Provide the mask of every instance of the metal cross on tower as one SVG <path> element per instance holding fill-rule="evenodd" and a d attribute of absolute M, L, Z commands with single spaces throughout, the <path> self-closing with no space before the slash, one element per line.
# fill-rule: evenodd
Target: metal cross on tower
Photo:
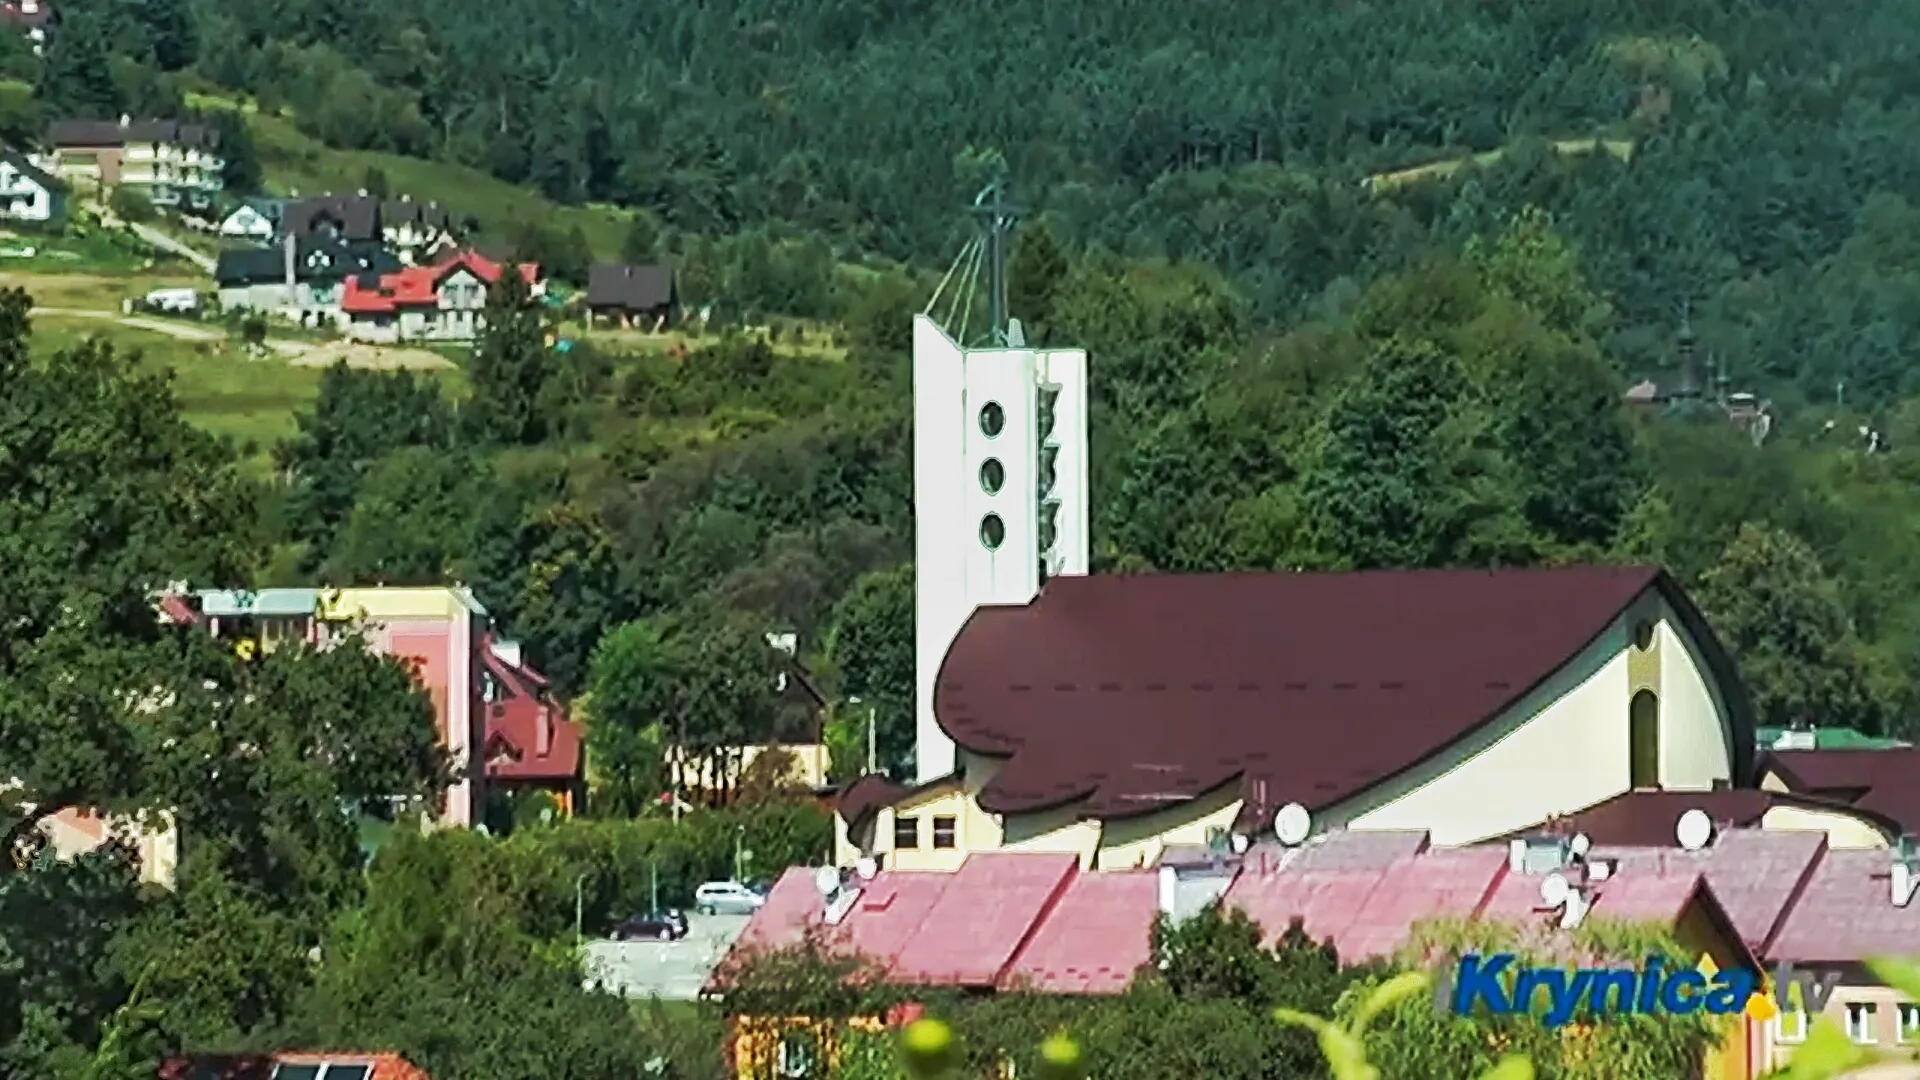
<path fill-rule="evenodd" d="M 1011 344 L 1008 337 L 1009 321 L 1007 306 L 1007 263 L 1010 253 L 1008 241 L 1022 210 L 1007 200 L 1007 180 L 1000 174 L 978 194 L 970 212 L 980 219 L 985 249 L 984 265 L 989 305 L 989 340 L 992 345 L 1005 346 Z"/>

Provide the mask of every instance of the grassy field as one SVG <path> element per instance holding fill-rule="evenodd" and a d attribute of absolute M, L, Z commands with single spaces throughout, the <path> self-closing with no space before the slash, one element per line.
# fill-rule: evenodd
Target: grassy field
<path fill-rule="evenodd" d="M 1452 175 L 1470 163 L 1482 168 L 1494 165 L 1504 156 L 1504 148 L 1481 152 L 1404 169 L 1374 174 L 1365 180 L 1368 190 L 1376 194 L 1383 193 L 1411 184 L 1445 178 Z M 1631 160 L 1636 146 L 1631 140 L 1587 138 L 1554 141 L 1551 145 L 1554 151 L 1563 156 L 1576 156 L 1604 152 L 1623 162 Z"/>
<path fill-rule="evenodd" d="M 370 168 L 386 176 L 391 196 L 409 195 L 417 201 L 437 200 L 458 215 L 470 215 L 479 221 L 487 237 L 510 239 L 518 223 L 532 220 L 562 232 L 579 227 L 598 258 L 615 259 L 627 232 L 628 213 L 612 207 L 563 207 L 537 194 L 463 166 L 375 152 L 334 150 L 311 138 L 281 116 L 266 116 L 229 98 L 193 93 L 189 102 L 197 109 L 241 109 L 256 143 L 268 186 L 277 194 L 351 193 L 361 188 Z"/>
<path fill-rule="evenodd" d="M 156 271 L 192 274 L 196 268 L 167 254 L 153 252 L 143 244 L 131 244 L 97 229 L 89 232 L 52 236 L 24 233 L 0 235 L 0 278 L 24 274 L 53 273 L 80 273 L 96 275 L 132 275 Z"/>
<path fill-rule="evenodd" d="M 175 262 L 148 268 L 130 268 L 117 273 L 110 267 L 87 266 L 86 272 L 76 272 L 78 267 L 57 264 L 53 272 L 25 265 L 26 260 L 0 260 L 0 287 L 25 288 L 37 307 L 118 312 L 124 299 L 141 296 L 154 289 L 177 287 L 207 288 L 206 278 L 191 267 Z"/>
<path fill-rule="evenodd" d="M 42 315 L 34 319 L 34 352 L 47 357 L 91 338 L 103 338 L 145 366 L 170 368 L 174 374 L 174 390 L 188 421 L 206 430 L 230 437 L 249 455 L 264 451 L 294 430 L 294 413 L 310 404 L 317 392 L 322 370 L 289 364 L 285 358 L 271 354 L 256 358 L 229 341 L 187 341 L 149 330 L 103 320 Z"/>

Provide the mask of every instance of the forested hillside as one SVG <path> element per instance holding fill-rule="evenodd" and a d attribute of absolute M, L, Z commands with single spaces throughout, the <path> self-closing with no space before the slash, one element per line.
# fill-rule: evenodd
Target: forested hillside
<path fill-rule="evenodd" d="M 935 260 L 950 254 L 964 226 L 951 208 L 997 157 L 1069 243 L 1201 259 L 1231 273 L 1263 318 L 1286 319 L 1350 305 L 1359 287 L 1434 247 L 1454 248 L 1527 201 L 1552 211 L 1619 312 L 1615 362 L 1650 371 L 1685 300 L 1734 374 L 1799 379 L 1808 393 L 1830 394 L 1836 379 L 1881 398 L 1907 386 L 1895 343 L 1916 329 L 1914 299 L 1893 280 L 1913 270 L 1881 237 L 1903 233 L 1897 206 L 1861 221 L 1873 193 L 1913 194 L 1920 171 L 1920 12 L 1914 1 L 1545 3 L 1394 0 L 1313 5 L 1064 3 L 750 0 L 736 5 L 494 3 L 475 8 L 406 0 L 345 0 L 279 5 L 207 0 L 195 25 L 184 0 L 127 5 L 91 0 L 82 7 L 105 6 L 122 48 L 139 51 L 143 32 L 156 62 L 254 93 L 330 142 L 473 162 L 567 200 L 609 200 L 650 208 L 675 227 L 708 234 L 758 228 L 822 235 L 844 250 Z M 1499 163 L 1373 197 L 1363 182 L 1369 174 L 1500 149 Z M 1631 155 L 1555 152 L 1549 140 L 1630 139 Z"/>
<path fill-rule="evenodd" d="M 215 98 L 240 187 L 263 182 L 244 156 L 248 133 L 416 156 L 475 166 L 564 202 L 621 205 L 548 225 L 571 234 L 632 217 L 633 233 L 570 244 L 675 264 L 685 296 L 726 313 L 664 334 L 584 333 L 501 281 L 456 395 L 430 374 L 333 368 L 266 470 L 238 447 L 194 432 L 174 392 L 106 345 L 30 328 L 28 297 L 0 292 L 0 484 L 0 592 L 18 608 L 0 736 L 13 841 L 53 806 L 175 810 L 188 837 L 181 892 L 141 900 L 121 852 L 67 869 L 0 864 L 1 1075 L 135 1077 L 172 1050 L 371 1045 L 401 1048 L 438 1075 L 515 1080 L 546 1070 L 585 1080 L 725 1076 L 718 1025 L 683 1027 L 581 991 L 574 940 L 651 900 L 657 863 L 666 903 L 755 850 L 773 867 L 808 860 L 827 842 L 824 816 L 772 789 L 740 812 L 659 822 L 666 750 L 719 758 L 783 724 L 767 632 L 790 632 L 823 691 L 841 778 L 861 765 L 870 708 L 884 764 L 903 772 L 912 747 L 913 632 L 909 322 L 967 233 L 962 203 L 1002 166 L 1028 208 L 1012 262 L 1012 309 L 1036 335 L 1090 350 L 1096 572 L 1466 567 L 1633 560 L 1671 567 L 1736 654 L 1761 719 L 1920 736 L 1920 105 L 1920 0 L 1580 3 L 1563 0 L 1339 0 L 1318 4 L 866 0 L 436 5 L 417 0 L 70 0 L 46 58 L 0 34 L 0 74 L 35 90 L 0 94 L 0 134 L 28 140 L 50 116 L 170 115 Z M 371 791 L 432 793 L 442 783 L 423 709 L 396 666 L 350 651 L 282 650 L 257 667 L 155 624 L 144 590 L 186 575 L 196 584 L 468 583 L 586 721 L 593 820 L 560 824 L 510 805 L 504 842 L 454 830 L 392 846 L 364 877 L 340 806 Z M 1764 440 L 1732 422 L 1716 395 L 1629 407 L 1622 391 L 1643 376 L 1673 382 L 1686 328 L 1700 367 L 1775 403 Z M 1207 1075 L 1268 1077 L 1273 1059 L 1195 1023 L 1127 1021 L 1178 1060 L 1139 1075 L 1193 1076 L 1192 1046 L 1233 1047 Z M 97 696 L 127 685 L 179 688 L 171 725 Z M 400 776 L 336 767 L 369 746 L 415 747 Z M 43 911 L 87 923 L 47 946 Z M 229 746 L 195 709 L 235 717 Z"/>

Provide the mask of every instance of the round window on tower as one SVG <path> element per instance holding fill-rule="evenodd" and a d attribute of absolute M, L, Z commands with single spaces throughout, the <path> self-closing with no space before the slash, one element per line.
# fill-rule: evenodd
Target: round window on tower
<path fill-rule="evenodd" d="M 980 528 L 980 536 L 982 544 L 990 551 L 996 550 L 1004 541 L 1006 532 L 1003 520 L 997 514 L 989 513 L 982 518 Z"/>
<path fill-rule="evenodd" d="M 981 431 L 989 438 L 996 437 L 1004 429 L 1005 421 L 1004 409 L 996 402 L 990 401 L 981 408 L 979 415 L 979 423 Z"/>
<path fill-rule="evenodd" d="M 996 458 L 987 458 L 980 467 L 979 476 L 981 487 L 989 495 L 997 494 L 1005 483 L 1005 470 L 1000 460 Z"/>

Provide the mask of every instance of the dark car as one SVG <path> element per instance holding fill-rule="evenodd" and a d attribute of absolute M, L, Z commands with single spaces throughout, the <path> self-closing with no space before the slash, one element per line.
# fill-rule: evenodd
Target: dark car
<path fill-rule="evenodd" d="M 633 916 L 614 927 L 611 937 L 617 941 L 647 940 L 671 941 L 683 938 L 689 933 L 686 920 L 679 912 L 672 911 L 654 914 Z"/>

